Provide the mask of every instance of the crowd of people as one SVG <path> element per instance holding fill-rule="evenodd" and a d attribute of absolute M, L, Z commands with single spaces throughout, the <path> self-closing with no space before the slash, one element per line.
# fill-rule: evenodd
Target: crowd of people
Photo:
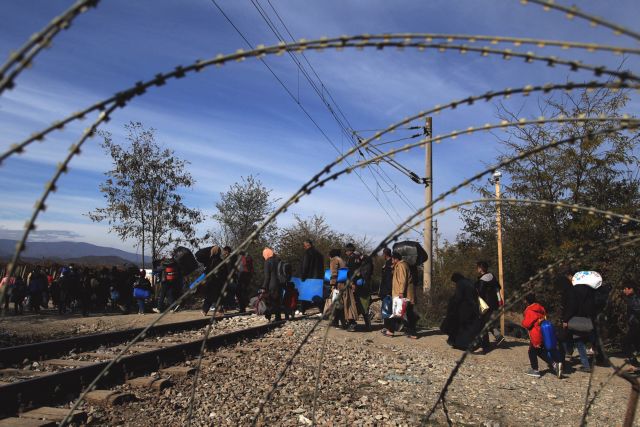
<path fill-rule="evenodd" d="M 244 251 L 232 256 L 233 248 L 213 246 L 200 251 L 195 256 L 203 264 L 206 277 L 203 288 L 202 314 L 206 316 L 220 300 L 218 314 L 234 305 L 242 313 L 249 307 L 270 320 L 292 319 L 298 310 L 304 311 L 314 305 L 337 327 L 354 333 L 361 318 L 363 330 L 371 330 L 374 262 L 371 257 L 356 250 L 352 243 L 330 250 L 326 259 L 315 247 L 309 238 L 304 243 L 302 260 L 298 274 L 301 280 L 314 279 L 324 281 L 323 297 L 314 301 L 298 301 L 298 292 L 292 281 L 292 267 L 271 248 L 264 248 L 262 254 L 264 261 L 263 277 L 258 295 L 249 300 L 254 274 L 253 258 Z M 66 266 L 54 271 L 35 266 L 25 278 L 18 275 L 1 279 L 0 288 L 4 293 L 4 311 L 9 312 L 9 304 L 13 302 L 13 313 L 20 316 L 26 308 L 37 314 L 52 303 L 58 313 L 77 312 L 87 315 L 91 312 L 117 311 L 128 314 L 135 307 L 140 315 L 151 309 L 156 312 L 164 311 L 182 294 L 185 280 L 178 262 L 170 258 L 154 264 L 152 275 L 155 289 L 145 270 L 111 268 L 94 269 Z M 562 276 L 560 309 L 555 330 L 547 322 L 548 312 L 533 292 L 525 296 L 526 305 L 521 325 L 528 331 L 530 368 L 526 374 L 540 377 L 538 359 L 542 359 L 556 375 L 561 376 L 566 359 L 576 350 L 580 361 L 580 371 L 590 372 L 594 360 L 602 361 L 603 353 L 599 345 L 597 322 L 607 303 L 611 289 L 596 272 L 573 272 L 566 270 Z M 475 281 L 454 272 L 451 278 L 456 290 L 449 301 L 440 329 L 447 337 L 447 343 L 456 349 L 480 351 L 485 354 L 500 346 L 505 339 L 498 329 L 495 314 L 502 305 L 501 285 L 489 269 L 488 262 L 480 261 L 476 265 L 477 276 Z M 401 253 L 384 247 L 382 254 L 384 260 L 377 293 L 383 304 L 384 336 L 392 337 L 402 330 L 408 338 L 417 339 L 416 284 L 419 275 L 418 266 Z M 623 290 L 627 305 L 627 332 L 621 344 L 628 363 L 639 369 L 640 364 L 635 356 L 640 349 L 640 290 L 628 283 Z M 402 301 L 401 315 L 385 312 L 385 305 L 393 302 Z M 226 282 L 228 291 L 222 293 Z M 222 262 L 232 255 L 230 262 Z"/>
<path fill-rule="evenodd" d="M 528 331 L 529 339 L 528 355 L 530 367 L 525 374 L 535 377 L 541 377 L 538 360 L 543 360 L 551 372 L 561 378 L 566 371 L 567 362 L 576 349 L 579 360 L 578 371 L 591 372 L 593 363 L 606 363 L 599 335 L 598 324 L 601 320 L 612 289 L 610 285 L 603 283 L 602 278 L 597 272 L 589 271 L 572 272 L 566 268 L 560 278 L 561 296 L 559 312 L 553 320 L 533 291 L 525 295 L 525 306 L 521 326 Z M 447 343 L 458 349 L 480 349 L 484 355 L 501 344 L 504 338 L 495 327 L 494 313 L 501 307 L 500 285 L 488 270 L 487 262 L 477 262 L 478 279 L 474 282 L 459 273 L 454 273 L 451 278 L 455 285 L 455 293 L 448 303 L 447 312 L 440 328 L 448 336 Z M 627 330 L 622 341 L 622 348 L 627 364 L 635 368 L 640 368 L 636 355 L 640 350 L 640 296 L 635 285 L 625 284 L 623 292 L 627 306 L 626 318 Z M 490 344 L 489 331 L 494 335 L 494 342 Z M 480 334 L 480 340 L 473 339 Z"/>

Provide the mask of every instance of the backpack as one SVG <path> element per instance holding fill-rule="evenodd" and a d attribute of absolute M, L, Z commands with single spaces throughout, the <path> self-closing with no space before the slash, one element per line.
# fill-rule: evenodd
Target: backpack
<path fill-rule="evenodd" d="M 168 282 L 168 284 L 172 284 L 176 282 L 178 273 L 177 270 L 177 265 L 173 263 L 165 265 L 162 274 L 162 281 L 164 282 Z"/>
<path fill-rule="evenodd" d="M 291 280 L 292 274 L 292 269 L 290 264 L 282 260 L 280 260 L 277 267 L 277 271 L 278 281 L 281 283 L 287 283 Z"/>
<path fill-rule="evenodd" d="M 252 257 L 248 255 L 245 255 L 241 257 L 241 262 L 238 271 L 241 273 L 248 273 L 253 274 L 254 272 L 253 261 Z"/>

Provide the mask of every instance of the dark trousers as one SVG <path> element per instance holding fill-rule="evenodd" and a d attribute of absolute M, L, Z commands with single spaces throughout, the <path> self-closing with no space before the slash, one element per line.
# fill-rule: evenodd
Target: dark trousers
<path fill-rule="evenodd" d="M 640 325 L 629 325 L 628 330 L 622 341 L 622 345 L 624 354 L 627 359 L 635 359 L 635 354 L 640 348 Z"/>
<path fill-rule="evenodd" d="M 144 313 L 145 311 L 145 299 L 140 298 L 136 298 L 137 303 L 138 307 L 138 312 L 140 313 Z"/>
<path fill-rule="evenodd" d="M 416 335 L 416 330 L 417 316 L 414 310 L 414 303 L 408 303 L 406 310 L 406 319 L 392 318 L 385 319 L 385 326 L 388 331 L 394 333 L 398 328 L 400 322 L 404 323 L 404 327 L 407 335 Z"/>
<path fill-rule="evenodd" d="M 282 290 L 280 286 L 269 288 L 269 306 L 266 315 L 267 318 L 270 319 L 271 315 L 275 315 L 275 320 L 281 320 L 282 308 Z"/>
<path fill-rule="evenodd" d="M 557 351 L 551 351 L 551 358 L 550 358 L 547 350 L 543 347 L 537 348 L 530 345 L 528 350 L 528 354 L 530 363 L 532 369 L 536 370 L 540 369 L 539 368 L 537 357 L 541 358 L 544 362 L 551 366 L 553 362 L 561 362 L 564 357 Z"/>
<path fill-rule="evenodd" d="M 167 300 L 167 304 L 170 306 L 174 301 L 174 291 L 173 286 L 169 286 L 163 283 L 160 286 L 158 299 L 157 306 L 160 311 L 164 311 L 165 307 L 166 307 L 165 302 L 165 297 Z"/>
<path fill-rule="evenodd" d="M 203 313 L 207 314 L 212 305 L 216 304 L 220 296 L 221 288 L 214 284 L 208 283 L 206 286 L 206 292 L 202 308 Z"/>
<path fill-rule="evenodd" d="M 247 293 L 250 287 L 251 283 L 251 274 L 242 272 L 238 276 L 238 281 L 236 289 L 236 297 L 238 301 L 238 306 L 240 313 L 245 312 L 245 309 L 248 303 L 247 298 Z"/>
<path fill-rule="evenodd" d="M 32 311 L 36 313 L 40 313 L 41 298 L 42 294 L 39 292 L 34 292 L 34 293 L 30 295 L 29 302 L 29 306 Z"/>

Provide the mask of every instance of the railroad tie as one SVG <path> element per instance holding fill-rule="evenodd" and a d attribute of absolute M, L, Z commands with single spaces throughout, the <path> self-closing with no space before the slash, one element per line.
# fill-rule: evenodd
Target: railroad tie
<path fill-rule="evenodd" d="M 117 405 L 136 399 L 132 393 L 127 393 L 110 390 L 95 390 L 90 392 L 86 396 L 86 401 L 92 403 L 98 404 Z"/>
<path fill-rule="evenodd" d="M 68 367 L 81 367 L 90 366 L 96 364 L 96 362 L 88 361 L 83 361 L 68 359 L 49 359 L 41 362 L 48 365 Z"/>
<path fill-rule="evenodd" d="M 40 421 L 43 420 L 52 421 L 56 423 L 56 424 L 60 422 L 65 418 L 69 411 L 67 408 L 45 407 L 40 407 L 20 414 L 20 418 Z M 79 424 L 86 422 L 87 416 L 86 411 L 74 411 L 70 420 L 73 423 Z"/>
<path fill-rule="evenodd" d="M 28 378 L 34 376 L 40 376 L 50 374 L 47 372 L 35 371 L 19 369 L 11 368 L 7 368 L 3 369 L 0 369 L 0 377 L 7 377 Z"/>
<path fill-rule="evenodd" d="M 160 391 L 171 386 L 171 384 L 169 380 L 165 378 L 145 377 L 139 377 L 131 379 L 126 382 L 133 387 L 138 388 L 146 388 L 155 390 Z"/>
<path fill-rule="evenodd" d="M 11 418 L 0 419 L 0 427 L 55 427 L 59 424 L 55 421 L 47 420 L 41 420 L 24 418 L 20 418 L 10 417 Z"/>
<path fill-rule="evenodd" d="M 183 377 L 193 375 L 195 372 L 195 368 L 191 367 L 174 366 L 160 369 L 160 373 L 172 376 L 179 377 Z"/>

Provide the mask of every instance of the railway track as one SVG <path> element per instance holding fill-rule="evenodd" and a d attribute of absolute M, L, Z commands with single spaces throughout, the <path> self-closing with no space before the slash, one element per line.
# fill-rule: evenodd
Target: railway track
<path fill-rule="evenodd" d="M 26 345 L 3 349 L 0 356 L 7 355 L 8 360 L 21 361 L 29 348 L 41 359 L 30 366 L 38 369 L 7 368 L 0 370 L 0 416 L 9 418 L 0 419 L 0 427 L 11 426 L 36 426 L 45 425 L 49 422 L 59 422 L 64 417 L 65 409 L 41 406 L 63 404 L 75 399 L 84 388 L 99 374 L 124 346 L 124 342 L 140 331 L 129 330 Z M 191 367 L 170 367 L 197 356 L 201 347 L 203 335 L 202 330 L 194 331 L 189 329 L 204 327 L 211 319 L 210 318 L 156 327 L 153 331 L 154 336 L 149 336 L 132 346 L 129 352 L 120 358 L 97 385 L 99 389 L 92 393 L 107 400 L 119 399 L 108 392 L 108 387 L 151 372 L 159 372 L 165 376 L 189 374 Z M 263 322 L 261 318 L 232 319 L 233 315 L 229 315 L 218 324 L 223 327 L 213 330 L 219 334 L 210 336 L 205 346 L 210 350 L 258 337 L 281 325 L 285 322 L 274 322 L 228 331 L 241 324 L 235 319 L 253 323 Z M 139 381 L 142 385 L 161 388 L 165 383 L 162 378 L 142 377 Z M 115 346 L 100 340 L 101 335 L 110 342 L 118 342 Z M 13 348 L 19 349 L 15 354 L 10 354 Z M 43 417 L 49 421 L 40 424 Z M 81 413 L 76 420 L 80 422 L 82 418 Z M 28 360 L 34 360 L 33 354 Z"/>

